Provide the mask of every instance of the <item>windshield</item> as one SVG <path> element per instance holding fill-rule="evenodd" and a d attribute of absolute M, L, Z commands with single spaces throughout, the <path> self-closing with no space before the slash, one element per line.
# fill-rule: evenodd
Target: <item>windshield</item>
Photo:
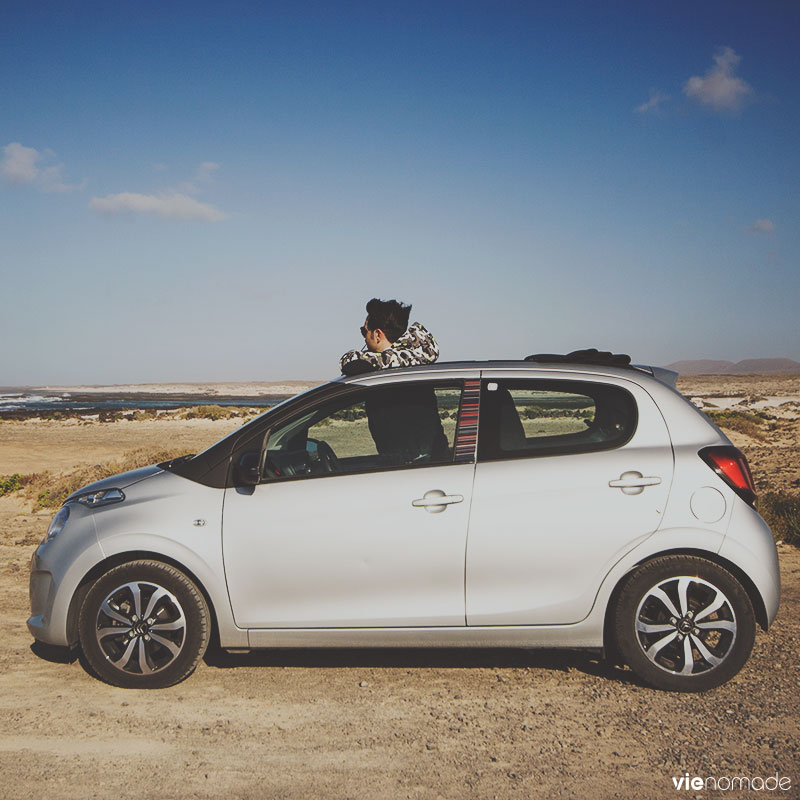
<path fill-rule="evenodd" d="M 256 417 L 215 443 L 192 458 L 201 458 L 205 456 L 218 448 L 225 449 L 224 445 L 228 443 L 232 445 L 234 440 L 245 434 L 253 428 L 258 427 L 265 416 L 272 413 L 290 403 L 330 386 L 331 381 L 311 388 L 299 394 L 289 398 L 267 409 Z"/>

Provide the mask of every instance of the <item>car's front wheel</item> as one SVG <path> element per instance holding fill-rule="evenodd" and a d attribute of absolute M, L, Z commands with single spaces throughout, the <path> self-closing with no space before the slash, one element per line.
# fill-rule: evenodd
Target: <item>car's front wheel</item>
<path fill-rule="evenodd" d="M 657 558 L 641 566 L 632 574 L 619 595 L 615 617 L 616 643 L 625 661 L 642 680 L 657 688 L 674 691 L 702 691 L 719 686 L 735 675 L 748 659 L 755 637 L 755 616 L 749 596 L 738 580 L 721 566 L 700 557 L 675 555 Z"/>
<path fill-rule="evenodd" d="M 95 582 L 83 601 L 79 619 L 79 637 L 82 650 L 90 668 L 105 682 L 125 688 L 162 688 L 177 683 L 192 673 L 206 649 L 210 635 L 209 611 L 204 597 L 195 584 L 184 574 L 170 565 L 150 560 L 137 560 L 114 567 Z"/>

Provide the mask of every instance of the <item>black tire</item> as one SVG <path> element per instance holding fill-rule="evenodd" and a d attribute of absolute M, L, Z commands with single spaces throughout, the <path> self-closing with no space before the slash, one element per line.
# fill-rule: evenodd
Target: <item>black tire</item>
<path fill-rule="evenodd" d="M 156 689 L 170 686 L 183 680 L 193 672 L 206 650 L 210 636 L 210 615 L 204 596 L 189 578 L 172 566 L 153 560 L 137 560 L 114 567 L 95 582 L 87 594 L 80 611 L 79 624 L 80 645 L 88 667 L 103 681 L 122 688 Z"/>
<path fill-rule="evenodd" d="M 700 692 L 720 686 L 738 673 L 749 657 L 755 637 L 755 616 L 749 596 L 737 579 L 721 566 L 700 557 L 673 555 L 656 558 L 635 570 L 620 592 L 615 609 L 615 635 L 617 645 L 625 661 L 640 679 L 658 689 L 682 692 Z"/>

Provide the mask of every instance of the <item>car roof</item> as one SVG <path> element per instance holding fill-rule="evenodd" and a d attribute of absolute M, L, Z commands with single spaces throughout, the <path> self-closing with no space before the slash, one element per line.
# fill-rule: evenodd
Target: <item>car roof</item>
<path fill-rule="evenodd" d="M 463 361 L 436 362 L 432 364 L 372 371 L 350 376 L 342 376 L 336 380 L 345 383 L 357 383 L 391 375 L 414 375 L 473 372 L 484 370 L 518 370 L 522 372 L 568 372 L 578 374 L 589 374 L 638 380 L 644 378 L 655 378 L 666 385 L 673 386 L 678 373 L 658 367 L 642 365 L 632 365 L 625 367 L 573 362 L 551 362 L 543 363 L 521 360 L 473 360 Z"/>

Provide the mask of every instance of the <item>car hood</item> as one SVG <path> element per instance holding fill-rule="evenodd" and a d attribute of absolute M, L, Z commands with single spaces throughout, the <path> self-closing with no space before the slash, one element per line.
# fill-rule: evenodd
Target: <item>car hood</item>
<path fill-rule="evenodd" d="M 85 493 L 103 489 L 114 488 L 123 489 L 136 483 L 153 476 L 163 471 L 158 465 L 151 465 L 110 476 L 86 485 L 71 494 L 64 502 L 68 502 Z"/>

